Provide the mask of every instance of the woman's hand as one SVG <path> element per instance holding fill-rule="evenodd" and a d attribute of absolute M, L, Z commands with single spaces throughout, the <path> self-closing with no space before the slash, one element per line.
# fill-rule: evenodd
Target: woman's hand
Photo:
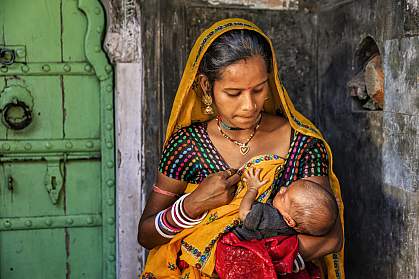
<path fill-rule="evenodd" d="M 228 170 L 209 175 L 199 186 L 195 191 L 185 198 L 183 205 L 185 210 L 189 217 L 194 218 L 201 216 L 203 212 L 229 203 L 233 199 L 236 188 L 235 184 L 239 181 L 240 176 L 232 170 Z M 157 193 L 152 191 L 146 204 L 138 226 L 138 242 L 147 249 L 151 249 L 159 245 L 169 242 L 170 239 L 163 237 L 157 233 L 154 222 L 157 213 L 171 206 L 175 201 L 177 197 L 171 197 Z M 159 173 L 157 176 L 157 185 L 164 190 L 178 194 L 183 194 L 188 184 L 182 181 L 173 179 Z M 171 217 L 169 213 L 168 217 L 171 223 Z"/>
<path fill-rule="evenodd" d="M 197 189 L 184 199 L 184 208 L 187 214 L 192 218 L 196 218 L 202 215 L 206 211 L 225 205 L 231 202 L 234 197 L 237 188 L 236 184 L 240 179 L 240 177 L 235 170 L 230 169 L 208 175 L 200 184 Z"/>

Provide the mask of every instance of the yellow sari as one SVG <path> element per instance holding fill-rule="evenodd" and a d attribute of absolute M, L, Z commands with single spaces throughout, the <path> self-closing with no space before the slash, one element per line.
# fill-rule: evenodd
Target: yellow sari
<path fill-rule="evenodd" d="M 285 89 L 278 78 L 278 69 L 274 50 L 271 40 L 255 24 L 243 19 L 233 18 L 220 21 L 216 23 L 202 33 L 196 41 L 188 59 L 174 102 L 166 133 L 166 141 L 179 129 L 190 125 L 196 121 L 207 121 L 210 117 L 202 112 L 201 93 L 196 82 L 198 68 L 203 55 L 214 40 L 225 32 L 236 29 L 245 29 L 255 31 L 264 36 L 271 46 L 273 69 L 269 80 L 271 91 L 271 96 L 264 106 L 264 111 L 273 114 L 279 109 L 288 120 L 293 129 L 305 135 L 314 137 L 322 140 L 328 152 L 329 164 L 329 178 L 331 187 L 337 199 L 340 212 L 340 218 L 343 227 L 343 204 L 341 196 L 339 183 L 332 169 L 332 156 L 330 148 L 317 128 L 307 119 L 295 109 Z M 245 192 L 240 182 L 236 196 L 231 203 L 210 211 L 204 220 L 198 225 L 190 229 L 186 229 L 179 233 L 168 243 L 155 248 L 150 251 L 142 278 L 210 278 L 214 271 L 215 263 L 215 250 L 217 241 L 223 233 L 228 232 L 239 223 L 238 211 L 241 200 Z M 243 168 L 252 167 L 262 168 L 261 179 L 270 181 L 259 190 L 258 202 L 266 202 L 272 190 L 272 183 L 278 170 L 282 168 L 285 162 L 282 158 L 268 158 L 264 160 L 250 160 Z M 325 268 L 321 271 L 330 279 L 344 278 L 343 259 L 343 248 L 340 252 L 331 254 L 323 257 L 323 264 L 317 263 Z M 177 258 L 181 250 L 180 259 L 188 263 L 189 267 L 181 272 L 176 265 Z M 198 185 L 189 183 L 185 192 L 192 192 Z"/>

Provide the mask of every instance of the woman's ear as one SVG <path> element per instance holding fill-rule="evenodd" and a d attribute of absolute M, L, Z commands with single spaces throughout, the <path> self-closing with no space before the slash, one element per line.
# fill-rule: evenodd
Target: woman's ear
<path fill-rule="evenodd" d="M 283 213 L 283 217 L 288 226 L 292 228 L 295 228 L 297 224 L 296 223 L 294 219 L 287 213 Z"/>
<path fill-rule="evenodd" d="M 203 74 L 200 74 L 199 77 L 199 83 L 203 92 L 207 95 L 211 95 L 211 88 L 209 80 L 207 76 Z"/>

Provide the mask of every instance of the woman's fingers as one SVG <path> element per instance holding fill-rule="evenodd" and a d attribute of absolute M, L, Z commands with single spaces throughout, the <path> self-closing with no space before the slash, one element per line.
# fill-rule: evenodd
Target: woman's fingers
<path fill-rule="evenodd" d="M 218 175 L 225 179 L 227 179 L 236 173 L 238 171 L 235 169 L 226 169 L 228 170 L 218 172 L 218 173 L 215 174 Z"/>
<path fill-rule="evenodd" d="M 230 186 L 237 184 L 240 180 L 240 178 L 241 178 L 239 174 L 235 173 L 235 174 L 231 176 L 228 178 L 227 179 L 227 185 Z"/>

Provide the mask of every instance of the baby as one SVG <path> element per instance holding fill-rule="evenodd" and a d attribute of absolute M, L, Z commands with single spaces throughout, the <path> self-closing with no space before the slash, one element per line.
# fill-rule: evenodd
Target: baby
<path fill-rule="evenodd" d="M 287 187 L 282 187 L 271 202 L 264 203 L 254 202 L 258 193 L 258 189 L 268 182 L 259 180 L 260 169 L 256 170 L 252 168 L 245 172 L 243 180 L 247 185 L 247 191 L 241 202 L 239 212 L 239 217 L 243 222 L 243 226 L 235 229 L 234 233 L 243 240 L 258 239 L 266 238 L 279 235 L 292 235 L 298 233 L 320 236 L 327 234 L 332 228 L 338 217 L 338 209 L 336 201 L 333 195 L 321 186 L 313 182 L 301 179 L 294 182 Z"/>

